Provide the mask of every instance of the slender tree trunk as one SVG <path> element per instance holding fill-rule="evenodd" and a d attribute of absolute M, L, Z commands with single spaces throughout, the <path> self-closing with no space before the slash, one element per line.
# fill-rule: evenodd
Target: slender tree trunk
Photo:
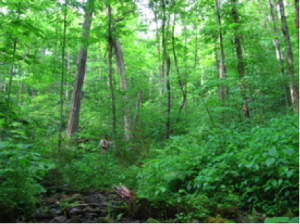
<path fill-rule="evenodd" d="M 197 31 L 198 24 L 194 24 L 194 29 L 196 34 L 195 41 L 195 46 L 194 50 L 195 48 L 194 59 L 194 80 L 198 80 L 198 77 L 196 77 L 197 75 L 196 70 L 197 72 L 198 56 L 198 29 Z M 195 101 L 195 96 L 194 92 L 195 92 L 193 89 L 192 98 L 193 104 Z M 197 86 L 197 81 L 196 84 Z"/>
<path fill-rule="evenodd" d="M 280 15 L 281 19 L 281 24 L 283 35 L 284 35 L 287 58 L 288 73 L 290 77 L 289 87 L 290 85 L 291 98 L 293 109 L 294 112 L 298 112 L 298 96 L 295 81 L 294 76 L 293 57 L 288 28 L 285 15 L 283 0 L 278 0 L 279 6 Z"/>
<path fill-rule="evenodd" d="M 135 128 L 137 126 L 138 122 L 138 117 L 139 113 L 138 112 L 139 110 L 142 97 L 142 91 L 139 91 L 137 94 L 137 96 L 135 108 L 134 120 L 134 124 L 133 127 Z M 135 131 L 134 129 L 133 132 Z"/>
<path fill-rule="evenodd" d="M 130 117 L 130 111 L 129 111 L 127 103 L 128 103 L 128 98 L 127 94 L 128 88 L 126 77 L 123 74 L 125 71 L 124 61 L 121 48 L 121 47 L 118 36 L 117 38 L 116 36 L 115 39 L 113 39 L 114 46 L 118 73 L 120 77 L 120 81 L 121 91 L 123 95 L 122 98 L 123 102 L 125 105 L 123 118 L 124 122 L 124 136 L 126 140 L 129 140 L 131 136 L 130 131 L 131 124 Z"/>
<path fill-rule="evenodd" d="M 276 55 L 276 57 L 279 62 L 280 70 L 280 74 L 281 76 L 285 76 L 284 71 L 284 61 L 282 52 L 280 44 L 279 31 L 277 27 L 277 21 L 276 21 L 274 5 L 272 2 L 272 0 L 269 0 L 270 17 L 269 21 L 269 22 L 271 26 L 271 22 L 270 20 L 272 20 L 273 26 L 273 28 L 271 28 L 272 31 L 276 37 L 272 41 L 275 49 Z M 287 110 L 289 109 L 289 105 L 288 92 L 287 88 L 284 84 L 282 87 L 284 92 L 285 98 L 285 103 Z"/>
<path fill-rule="evenodd" d="M 171 87 L 169 75 L 170 71 L 171 61 L 168 54 L 167 49 L 166 39 L 166 34 L 167 30 L 166 25 L 167 20 L 166 15 L 166 9 L 165 0 L 163 0 L 162 3 L 163 14 L 162 29 L 162 44 L 164 55 L 164 64 L 166 64 L 166 71 L 165 71 L 167 94 L 167 102 L 166 119 L 165 128 L 166 126 L 165 133 L 165 139 L 169 139 L 170 135 L 171 125 L 170 115 L 171 109 Z M 163 75 L 165 70 L 163 65 Z"/>
<path fill-rule="evenodd" d="M 294 0 L 295 4 L 295 8 L 296 16 L 295 23 L 297 31 L 297 38 L 298 48 L 300 51 L 300 0 Z"/>
<path fill-rule="evenodd" d="M 235 37 L 234 41 L 235 41 L 236 52 L 238 63 L 238 69 L 241 85 L 240 84 L 241 93 L 243 100 L 243 107 L 244 119 L 246 119 L 250 118 L 250 117 L 247 100 L 248 102 L 248 100 L 246 96 L 245 89 L 245 84 L 243 83 L 244 71 L 243 55 L 242 54 L 241 38 L 239 33 L 239 27 L 237 26 L 234 27 L 235 33 Z M 237 10 L 236 7 L 237 0 L 231 0 L 232 8 L 233 23 L 239 24 L 237 23 L 239 23 Z"/>
<path fill-rule="evenodd" d="M 94 8 L 93 6 L 94 0 L 89 0 L 86 4 L 85 13 L 85 17 L 83 26 L 83 30 L 81 35 L 85 40 L 83 41 L 78 54 L 77 66 L 76 75 L 73 88 L 71 106 L 70 113 L 67 130 L 67 136 L 70 137 L 76 132 L 78 131 L 81 100 L 82 86 L 83 86 L 85 74 L 87 57 L 88 41 L 89 32 L 91 25 L 91 21 Z"/>
<path fill-rule="evenodd" d="M 69 100 L 69 86 L 70 70 L 71 60 L 70 56 L 70 52 L 68 52 L 67 57 L 67 76 L 65 81 L 66 85 L 65 96 L 66 94 L 66 100 Z"/>
<path fill-rule="evenodd" d="M 11 90 L 14 73 L 14 68 L 15 70 L 14 64 L 13 62 L 10 67 L 10 71 L 9 82 L 7 88 L 6 87 L 7 93 L 7 100 L 5 101 L 6 103 L 6 111 L 4 119 L 4 129 L 2 135 L 1 134 L 2 141 L 5 141 L 6 135 L 6 130 L 8 127 L 10 123 L 10 119 L 9 119 L 11 111 Z M 14 63 L 17 48 L 17 38 L 15 38 L 13 44 L 13 56 L 12 60 Z"/>
<path fill-rule="evenodd" d="M 221 26 L 220 9 L 220 4 L 219 0 L 217 0 L 215 1 L 216 5 L 216 21 L 218 26 L 219 26 L 218 30 L 219 36 L 220 57 L 219 66 L 219 77 L 221 84 L 220 82 L 219 89 L 219 96 L 221 101 L 224 101 L 224 87 L 222 84 L 222 80 L 226 78 L 225 58 L 224 53 L 223 40 L 223 36 L 222 31 L 220 27 Z"/>
<path fill-rule="evenodd" d="M 175 66 L 178 79 L 178 85 L 181 91 L 182 97 L 182 101 L 180 106 L 179 107 L 178 114 L 175 122 L 174 125 L 179 122 L 180 117 L 183 107 L 185 106 L 187 94 L 186 95 L 186 90 L 184 87 L 183 81 L 182 81 L 179 69 L 177 55 L 176 56 L 175 41 L 175 33 L 174 35 L 176 19 L 176 13 L 174 16 L 174 19 L 172 31 L 172 47 L 174 60 L 174 64 Z"/>
<path fill-rule="evenodd" d="M 159 94 L 160 96 L 163 95 L 163 87 L 162 83 L 163 77 L 162 69 L 161 58 L 161 48 L 159 35 L 158 20 L 157 16 L 155 13 L 156 29 L 156 35 L 157 45 L 158 61 L 158 69 L 159 85 Z"/>
<path fill-rule="evenodd" d="M 116 111 L 115 98 L 113 84 L 113 82 L 112 73 L 113 75 L 112 66 L 113 49 L 114 43 L 113 45 L 112 28 L 112 17 L 111 8 L 110 4 L 107 8 L 108 16 L 108 74 L 110 93 L 111 97 L 112 115 L 112 126 L 113 140 L 115 143 L 115 148 L 117 148 L 117 124 Z"/>
<path fill-rule="evenodd" d="M 64 19 L 63 34 L 62 53 L 62 57 L 61 76 L 61 80 L 60 99 L 60 121 L 59 132 L 58 149 L 59 153 L 61 150 L 62 137 L 63 125 L 63 118 L 64 120 L 63 114 L 64 96 L 64 85 L 65 67 L 65 56 L 66 38 L 67 20 L 67 18 L 68 0 L 66 0 L 65 5 Z M 60 159 L 60 156 L 59 157 Z"/>

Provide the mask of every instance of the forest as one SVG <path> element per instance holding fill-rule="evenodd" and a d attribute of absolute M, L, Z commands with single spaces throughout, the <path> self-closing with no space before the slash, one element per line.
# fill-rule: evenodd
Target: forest
<path fill-rule="evenodd" d="M 299 223 L 299 0 L 76 0 L 0 0 L 0 215 L 0 222 L 63 222 L 122 223 L 134 222 L 159 223 Z M 104 154 L 98 143 L 108 134 L 109 147 Z"/>

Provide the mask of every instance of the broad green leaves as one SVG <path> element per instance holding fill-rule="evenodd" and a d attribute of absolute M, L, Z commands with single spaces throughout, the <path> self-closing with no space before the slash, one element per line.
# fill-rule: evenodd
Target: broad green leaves
<path fill-rule="evenodd" d="M 288 125 L 289 121 L 296 120 L 297 116 L 287 116 L 281 118 L 275 119 L 271 122 L 269 127 L 251 129 L 240 132 L 233 129 L 225 128 L 220 133 L 216 131 L 209 132 L 206 140 L 202 140 L 199 135 L 193 135 L 189 134 L 183 137 L 174 137 L 165 149 L 156 160 L 149 160 L 144 166 L 141 172 L 140 178 L 140 193 L 145 196 L 152 198 L 151 189 L 156 189 L 156 195 L 162 198 L 172 198 L 172 195 L 179 191 L 191 193 L 196 195 L 203 191 L 216 200 L 220 200 L 227 197 L 228 193 L 233 191 L 241 197 L 238 203 L 242 206 L 248 206 L 247 201 L 256 207 L 262 209 L 269 214 L 274 215 L 284 211 L 284 208 L 277 207 L 277 203 L 287 206 L 297 207 L 298 202 L 293 199 L 288 197 L 290 194 L 299 195 L 299 186 L 298 177 L 299 153 L 296 146 L 290 145 L 291 141 L 298 139 L 297 132 L 293 131 L 292 127 Z M 273 139 L 279 130 L 283 136 L 290 136 L 289 140 L 282 138 Z M 275 203 L 274 205 L 270 205 L 270 200 Z M 219 145 L 222 141 L 222 147 Z M 266 140 L 265 136 L 269 136 Z M 289 143 L 289 147 L 285 146 Z"/>

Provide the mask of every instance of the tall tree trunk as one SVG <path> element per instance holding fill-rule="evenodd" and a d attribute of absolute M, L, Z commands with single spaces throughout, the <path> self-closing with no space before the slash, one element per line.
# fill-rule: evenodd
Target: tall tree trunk
<path fill-rule="evenodd" d="M 61 79 L 60 98 L 60 123 L 59 130 L 58 149 L 59 153 L 61 150 L 62 137 L 63 125 L 63 121 L 64 117 L 63 117 L 64 93 L 64 85 L 65 67 L 65 56 L 66 38 L 67 20 L 67 18 L 68 0 L 66 0 L 64 10 L 64 16 L 63 35 L 62 52 L 62 56 L 61 75 Z M 59 158 L 60 160 L 60 156 L 59 154 Z"/>
<path fill-rule="evenodd" d="M 166 15 L 166 9 L 165 0 L 163 0 L 162 3 L 163 14 L 162 27 L 162 44 L 164 56 L 164 64 L 166 64 L 166 72 L 165 69 L 164 65 L 163 67 L 163 74 L 165 73 L 166 80 L 167 96 L 167 108 L 166 112 L 165 135 L 165 139 L 169 139 L 170 135 L 171 125 L 170 115 L 171 109 L 171 87 L 169 75 L 170 71 L 171 61 L 168 54 L 167 49 L 166 39 L 166 34 L 167 30 L 166 25 L 167 20 Z"/>
<path fill-rule="evenodd" d="M 284 35 L 287 58 L 288 73 L 290 77 L 289 87 L 290 85 L 291 98 L 293 109 L 294 112 L 298 112 L 298 97 L 294 76 L 293 57 L 288 28 L 285 15 L 283 0 L 278 0 L 279 6 L 280 15 L 281 19 L 281 24 L 283 35 Z"/>
<path fill-rule="evenodd" d="M 6 107 L 6 111 L 4 121 L 4 127 L 2 135 L 1 134 L 2 141 L 4 141 L 6 137 L 6 130 L 8 127 L 10 123 L 10 119 L 9 119 L 11 111 L 11 102 L 12 102 L 10 98 L 11 96 L 11 90 L 14 73 L 15 66 L 14 65 L 15 55 L 16 57 L 17 43 L 17 38 L 15 38 L 13 44 L 13 56 L 12 60 L 13 62 L 11 65 L 10 70 L 9 82 L 7 88 L 7 94 Z"/>
<path fill-rule="evenodd" d="M 110 93 L 111 97 L 112 115 L 112 128 L 113 140 L 115 143 L 115 148 L 117 148 L 117 126 L 116 111 L 115 98 L 113 85 L 112 70 L 112 66 L 113 48 L 114 44 L 113 41 L 112 32 L 112 28 L 113 24 L 112 23 L 112 18 L 111 7 L 109 4 L 107 8 L 108 20 L 108 74 Z"/>
<path fill-rule="evenodd" d="M 242 50 L 241 43 L 240 39 L 241 39 L 239 32 L 239 28 L 237 24 L 234 28 L 235 32 L 235 36 L 234 43 L 235 41 L 236 52 L 238 63 L 238 68 L 239 76 L 241 84 L 240 86 L 242 98 L 243 98 L 243 107 L 244 119 L 246 119 L 250 118 L 250 117 L 247 100 L 248 100 L 246 96 L 245 89 L 245 84 L 243 83 L 244 71 L 244 67 Z M 233 23 L 234 23 L 238 24 L 239 22 L 238 15 L 236 7 L 237 0 L 231 0 L 232 8 Z"/>
<path fill-rule="evenodd" d="M 128 102 L 128 98 L 127 94 L 128 88 L 126 77 L 123 74 L 125 71 L 124 61 L 121 48 L 121 47 L 118 36 L 117 38 L 116 36 L 114 40 L 113 39 L 115 52 L 117 67 L 118 73 L 120 77 L 120 79 L 121 91 L 123 95 L 122 98 L 123 102 L 125 105 L 123 118 L 124 122 L 124 136 L 126 140 L 129 140 L 131 136 L 130 131 L 131 124 L 130 117 L 130 111 L 127 104 Z"/>
<path fill-rule="evenodd" d="M 134 127 L 133 132 L 135 132 L 135 127 L 137 127 L 139 114 L 138 112 L 140 107 L 142 96 L 142 91 L 139 91 L 137 94 L 137 96 L 135 108 L 134 120 L 133 124 L 134 122 L 133 129 Z"/>
<path fill-rule="evenodd" d="M 270 17 L 269 22 L 271 26 L 271 20 L 273 24 L 273 26 L 271 29 L 274 34 L 277 37 L 272 40 L 275 49 L 276 55 L 276 57 L 279 62 L 280 70 L 280 74 L 281 76 L 285 76 L 284 71 L 284 61 L 282 52 L 280 44 L 280 40 L 279 35 L 280 37 L 279 31 L 277 27 L 277 21 L 276 21 L 274 5 L 272 2 L 272 0 L 269 0 Z M 288 92 L 287 88 L 284 84 L 282 87 L 284 92 L 285 98 L 285 103 L 287 110 L 289 109 L 289 105 Z"/>
<path fill-rule="evenodd" d="M 294 0 L 295 4 L 295 8 L 296 16 L 295 23 L 297 31 L 297 36 L 298 48 L 300 51 L 300 0 Z"/>
<path fill-rule="evenodd" d="M 177 55 L 176 56 L 175 41 L 175 33 L 174 35 L 176 19 L 176 14 L 174 14 L 174 19 L 172 31 L 172 47 L 174 60 L 174 64 L 175 66 L 178 79 L 178 85 L 181 91 L 182 97 L 182 101 L 180 107 L 179 105 L 178 114 L 176 120 L 174 123 L 174 125 L 179 122 L 180 117 L 181 113 L 182 110 L 185 105 L 187 97 L 185 86 L 182 80 L 179 69 Z"/>
<path fill-rule="evenodd" d="M 163 95 L 163 87 L 162 83 L 163 77 L 162 71 L 161 56 L 161 47 L 159 35 L 158 20 L 158 18 L 156 14 L 155 13 L 156 29 L 156 34 L 157 46 L 158 62 L 158 70 L 159 86 L 159 94 L 160 96 Z"/>
<path fill-rule="evenodd" d="M 78 55 L 76 75 L 73 88 L 71 106 L 70 113 L 67 130 L 67 136 L 70 137 L 76 132 L 78 131 L 79 121 L 81 98 L 82 88 L 84 81 L 86 66 L 87 57 L 88 41 L 89 32 L 91 25 L 91 21 L 94 8 L 94 0 L 90 0 L 86 3 L 85 12 L 85 17 L 83 26 L 83 30 L 81 35 L 84 39 L 81 45 Z"/>
<path fill-rule="evenodd" d="M 221 101 L 224 101 L 224 87 L 222 84 L 223 79 L 227 78 L 226 77 L 225 58 L 224 53 L 223 40 L 223 36 L 222 31 L 220 27 L 221 26 L 220 9 L 220 4 L 219 0 L 217 0 L 215 1 L 216 5 L 216 21 L 218 26 L 219 26 L 218 30 L 219 36 L 220 57 L 219 66 L 219 77 L 220 81 L 219 90 L 219 96 Z"/>

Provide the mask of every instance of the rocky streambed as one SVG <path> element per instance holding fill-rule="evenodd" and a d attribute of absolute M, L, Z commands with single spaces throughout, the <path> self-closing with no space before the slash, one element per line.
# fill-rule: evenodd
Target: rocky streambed
<path fill-rule="evenodd" d="M 47 223 L 110 223 L 114 222 L 119 223 L 135 223 L 142 222 L 139 220 L 135 220 L 133 216 L 129 212 L 127 204 L 119 197 L 116 192 L 110 189 L 105 189 L 103 190 L 94 190 L 70 194 L 62 193 L 56 193 L 50 196 L 42 196 L 37 204 L 30 217 L 19 217 L 18 222 Z"/>

